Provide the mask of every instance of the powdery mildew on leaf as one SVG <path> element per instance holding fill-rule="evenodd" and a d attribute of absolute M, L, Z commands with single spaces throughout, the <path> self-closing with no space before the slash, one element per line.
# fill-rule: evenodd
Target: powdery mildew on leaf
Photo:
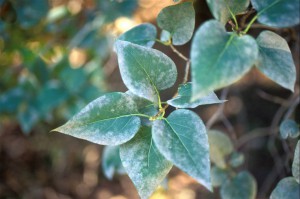
<path fill-rule="evenodd" d="M 141 122 L 139 117 L 137 116 L 139 113 L 136 105 L 129 95 L 121 93 L 116 92 L 112 93 L 106 94 L 91 102 L 70 120 L 64 125 L 53 130 L 62 133 L 70 135 L 78 138 L 87 140 L 98 144 L 107 145 L 118 145 L 123 143 L 131 139 L 136 133 L 140 127 Z"/>
<path fill-rule="evenodd" d="M 270 199 L 295 199 L 299 198 L 300 188 L 300 187 L 295 178 L 293 177 L 289 177 L 282 179 L 277 185 L 276 187 L 271 194 Z"/>
<path fill-rule="evenodd" d="M 119 36 L 118 40 L 128 41 L 129 42 L 143 46 L 147 47 L 151 47 L 154 45 L 157 33 L 156 27 L 153 25 L 149 23 L 143 23 L 127 31 L 126 32 Z"/>
<path fill-rule="evenodd" d="M 246 171 L 243 171 L 238 174 L 233 178 L 227 181 L 226 182 L 226 183 L 221 186 L 221 190 L 220 192 L 222 199 L 256 199 L 257 187 L 256 181 L 250 173 Z"/>
<path fill-rule="evenodd" d="M 258 21 L 263 24 L 274 27 L 280 27 L 282 28 L 296 25 L 300 23 L 300 17 L 299 13 L 300 7 L 300 0 L 251 0 L 252 4 L 254 8 L 258 11 Z"/>
<path fill-rule="evenodd" d="M 136 103 L 139 113 L 144 114 L 150 116 L 155 116 L 158 112 L 158 105 L 156 105 L 152 102 L 144 98 L 140 97 L 136 95 L 135 95 L 129 91 L 127 91 L 126 94 L 130 95 L 135 103 Z M 150 120 L 147 118 L 141 118 L 142 125 L 150 126 L 152 125 L 152 121 L 148 121 Z"/>
<path fill-rule="evenodd" d="M 292 173 L 298 183 L 300 183 L 300 141 L 298 140 L 295 151 L 294 156 L 294 158 L 292 166 Z"/>
<path fill-rule="evenodd" d="M 231 17 L 230 10 L 235 15 L 246 10 L 249 5 L 250 1 L 251 0 L 206 0 L 211 12 L 212 12 L 213 16 L 221 22 L 221 23 L 226 24 L 226 23 Z"/>
<path fill-rule="evenodd" d="M 191 103 L 192 93 L 192 85 L 191 83 L 181 84 L 178 90 L 178 94 L 177 97 L 167 101 L 168 104 L 177 108 L 195 108 L 201 105 L 205 105 L 223 103 L 227 101 L 225 100 L 220 100 L 214 92 L 210 92 L 209 94 L 196 100 L 192 102 Z"/>
<path fill-rule="evenodd" d="M 192 100 L 195 100 L 215 90 L 229 85 L 237 81 L 245 75 L 249 71 L 256 61 L 258 54 L 258 48 L 255 40 L 250 36 L 239 36 L 234 33 L 227 33 L 225 29 L 221 23 L 215 20 L 211 20 L 206 22 L 200 27 L 196 33 L 192 43 L 191 54 L 192 78 Z"/>
<path fill-rule="evenodd" d="M 192 37 L 194 29 L 195 23 L 195 12 L 193 7 L 193 3 L 189 2 L 185 2 L 176 5 L 165 7 L 167 8 L 162 9 L 157 18 L 157 23 L 160 28 L 167 31 L 171 34 L 172 39 L 172 43 L 175 45 L 182 45 L 188 42 Z"/>
<path fill-rule="evenodd" d="M 136 95 L 143 97 L 153 102 L 157 102 L 159 93 L 158 91 L 166 89 L 170 87 L 175 83 L 177 76 L 177 70 L 175 65 L 173 61 L 167 56 L 161 52 L 157 50 L 141 46 L 124 41 L 117 41 L 116 46 L 118 57 L 118 61 L 120 69 L 122 79 L 125 84 L 130 91 Z"/>
<path fill-rule="evenodd" d="M 296 80 L 296 69 L 294 64 L 292 55 L 288 45 L 284 38 L 270 31 L 264 31 L 258 36 L 257 41 L 259 48 L 259 58 L 257 63 L 257 67 L 258 67 L 260 71 L 272 80 L 285 88 L 290 89 L 288 90 L 294 91 L 294 87 Z"/>
<path fill-rule="evenodd" d="M 157 149 L 155 144 L 152 139 L 151 128 L 147 127 L 142 127 L 135 137 L 131 140 L 120 147 L 120 156 L 123 164 L 129 176 L 133 182 L 139 193 L 142 199 L 147 199 L 160 184 L 169 172 L 172 167 L 172 163 L 165 159 L 160 153 Z"/>
<path fill-rule="evenodd" d="M 153 139 L 159 151 L 169 160 L 175 165 L 198 181 L 200 183 L 210 190 L 211 190 L 210 174 L 210 170 L 209 149 L 208 140 L 205 127 L 201 119 L 196 114 L 191 111 L 182 109 L 172 112 L 167 119 L 163 120 L 158 120 L 154 121 L 152 129 Z"/>

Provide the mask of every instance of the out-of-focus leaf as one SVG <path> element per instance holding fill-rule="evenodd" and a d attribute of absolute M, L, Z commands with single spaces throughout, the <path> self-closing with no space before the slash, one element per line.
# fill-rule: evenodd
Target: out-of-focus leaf
<path fill-rule="evenodd" d="M 299 184 L 294 177 L 289 177 L 282 179 L 277 185 L 271 194 L 270 199 L 295 199 L 299 198 L 300 188 Z"/>
<path fill-rule="evenodd" d="M 47 15 L 49 7 L 48 2 L 49 1 L 41 0 L 20 0 L 16 1 L 13 1 L 15 8 L 16 8 L 18 21 L 23 28 L 29 28 L 35 25 L 43 19 Z"/>
<path fill-rule="evenodd" d="M 279 127 L 280 134 L 283 139 L 287 139 L 289 137 L 294 138 L 298 137 L 300 133 L 298 125 L 294 120 L 288 119 L 286 120 L 284 120 L 280 125 L 280 129 Z"/>
<path fill-rule="evenodd" d="M 256 198 L 257 188 L 256 180 L 254 178 L 249 172 L 245 171 L 244 171 L 238 174 L 233 178 L 227 181 L 221 186 L 221 190 L 220 192 L 222 199 L 254 199 Z"/>
<path fill-rule="evenodd" d="M 216 166 L 213 166 L 211 170 L 211 178 L 212 186 L 214 187 L 218 187 L 225 183 L 226 181 L 229 177 L 228 171 L 227 171 Z"/>
<path fill-rule="evenodd" d="M 300 184 L 300 141 L 298 141 L 295 149 L 294 158 L 292 166 L 292 173 L 298 183 Z"/>
<path fill-rule="evenodd" d="M 208 132 L 208 137 L 210 148 L 210 157 L 211 161 L 221 168 L 226 168 L 226 162 L 225 160 L 226 156 L 230 155 L 233 151 L 234 150 L 233 145 L 229 137 L 225 134 L 219 131 L 215 130 L 211 130 L 209 131 Z"/>
<path fill-rule="evenodd" d="M 98 3 L 98 7 L 108 21 L 112 21 L 119 17 L 124 16 L 131 16 L 136 9 L 138 4 L 137 5 L 137 0 L 121 0 L 123 1 L 115 0 L 97 0 L 96 2 Z"/>
<path fill-rule="evenodd" d="M 102 157 L 102 170 L 106 178 L 107 178 L 111 181 L 116 174 L 122 175 L 126 173 L 123 166 L 121 161 L 119 152 L 120 148 L 119 146 L 105 146 Z"/>
<path fill-rule="evenodd" d="M 245 158 L 243 154 L 238 152 L 233 152 L 230 157 L 229 162 L 229 164 L 233 167 L 238 167 L 244 163 L 244 160 Z"/>
<path fill-rule="evenodd" d="M 258 12 L 258 21 L 263 24 L 274 27 L 286 27 L 293 26 L 299 24 L 300 20 L 300 14 L 299 16 L 300 8 L 300 1 L 298 0 L 251 0 L 251 2 L 253 6 Z"/>

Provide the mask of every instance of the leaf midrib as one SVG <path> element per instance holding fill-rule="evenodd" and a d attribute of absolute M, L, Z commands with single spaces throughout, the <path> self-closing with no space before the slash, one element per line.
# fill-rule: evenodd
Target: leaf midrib
<path fill-rule="evenodd" d="M 127 114 L 129 115 L 125 115 L 114 117 L 104 119 L 90 122 L 85 123 L 81 125 L 77 125 L 76 126 L 77 121 L 72 121 L 72 120 L 64 125 L 62 126 L 73 124 L 71 123 L 75 124 L 75 125 L 71 127 L 82 127 L 94 124 L 94 123 L 103 122 L 110 120 L 118 119 L 126 117 L 135 116 L 144 116 L 141 114 Z M 61 127 L 57 128 L 58 129 Z"/>
<path fill-rule="evenodd" d="M 174 133 L 178 138 L 180 142 L 188 153 L 188 154 L 194 165 L 194 166 L 199 173 L 201 173 L 201 171 L 199 170 L 197 165 L 195 161 L 190 153 L 190 152 L 185 145 L 178 134 L 172 126 L 167 119 L 165 119 L 163 120 L 167 123 Z"/>
<path fill-rule="evenodd" d="M 132 57 L 133 57 L 133 58 L 138 64 L 138 65 L 144 72 L 148 78 L 148 79 L 150 82 L 150 83 L 153 87 L 157 96 L 159 102 L 159 94 L 158 90 L 156 86 L 152 80 L 152 79 L 146 70 L 142 65 L 135 57 L 136 56 L 134 56 L 130 53 L 128 54 Z"/>

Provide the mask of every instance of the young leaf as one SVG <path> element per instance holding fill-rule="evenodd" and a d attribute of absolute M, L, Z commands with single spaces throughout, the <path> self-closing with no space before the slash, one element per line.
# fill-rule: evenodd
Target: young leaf
<path fill-rule="evenodd" d="M 132 28 L 121 35 L 119 36 L 118 40 L 126 41 L 143 46 L 147 47 L 151 47 L 154 45 L 157 33 L 156 27 L 153 25 L 149 23 L 144 23 Z"/>
<path fill-rule="evenodd" d="M 297 182 L 294 177 L 289 177 L 282 179 L 277 185 L 276 187 L 271 194 L 270 199 L 295 199 L 299 198 L 300 188 L 299 184 Z"/>
<path fill-rule="evenodd" d="M 222 198 L 223 199 L 255 199 L 257 190 L 257 186 L 256 181 L 251 174 L 246 171 L 243 171 L 236 175 L 233 179 L 226 181 L 226 183 L 222 185 L 220 193 Z"/>
<path fill-rule="evenodd" d="M 184 109 L 180 109 L 173 112 L 169 115 L 167 119 L 154 121 L 152 129 L 153 137 L 154 142 L 161 153 L 169 160 L 175 165 L 194 178 L 200 183 L 210 190 L 211 190 L 210 174 L 210 170 L 209 149 L 208 140 L 205 127 L 201 119 L 194 112 Z"/>
<path fill-rule="evenodd" d="M 136 103 L 139 113 L 144 114 L 149 116 L 153 116 L 157 114 L 158 112 L 158 107 L 150 101 L 144 98 L 140 97 L 136 95 L 135 95 L 129 91 L 127 91 L 126 94 L 130 95 L 135 103 Z M 151 126 L 152 122 L 147 118 L 141 118 L 142 125 Z"/>
<path fill-rule="evenodd" d="M 110 180 L 112 180 L 115 174 L 121 174 L 121 175 L 126 173 L 122 164 L 119 153 L 120 149 L 120 147 L 118 146 L 106 146 L 103 151 L 102 160 L 102 169 L 105 176 L 107 178 Z"/>
<path fill-rule="evenodd" d="M 217 96 L 214 92 L 210 92 L 207 96 L 202 97 L 192 102 L 191 103 L 192 91 L 192 85 L 191 83 L 181 84 L 178 90 L 178 96 L 172 99 L 167 101 L 168 104 L 177 108 L 195 108 L 200 105 L 204 105 L 222 103 L 227 101 L 225 100 L 219 100 Z"/>
<path fill-rule="evenodd" d="M 253 6 L 258 12 L 258 21 L 263 24 L 270 26 L 277 27 L 286 27 L 293 26 L 299 24 L 300 20 L 299 9 L 300 11 L 300 1 L 298 0 L 263 0 L 265 1 L 259 0 L 251 0 Z"/>
<path fill-rule="evenodd" d="M 229 177 L 228 171 L 225 170 L 215 166 L 213 166 L 211 170 L 211 178 L 212 186 L 214 187 L 218 187 L 225 183 Z"/>
<path fill-rule="evenodd" d="M 235 15 L 246 10 L 249 5 L 250 1 L 250 0 L 206 0 L 210 10 L 215 18 L 221 22 L 221 23 L 226 24 L 228 20 L 232 17 L 230 12 L 232 12 L 233 15 Z"/>
<path fill-rule="evenodd" d="M 260 71 L 272 80 L 285 88 L 290 89 L 288 90 L 294 91 L 294 87 L 296 80 L 296 71 L 294 63 L 291 52 L 287 43 L 284 38 L 272 32 L 268 31 L 264 31 L 258 36 L 257 41 L 259 48 L 259 58 L 257 63 L 257 67 L 258 67 Z"/>
<path fill-rule="evenodd" d="M 188 42 L 192 37 L 194 29 L 195 23 L 195 13 L 192 2 L 185 2 L 176 5 L 165 7 L 167 8 L 162 9 L 157 18 L 157 23 L 160 28 L 167 31 L 171 34 L 172 39 L 172 43 L 175 45 L 182 45 Z"/>
<path fill-rule="evenodd" d="M 123 164 L 129 176 L 132 180 L 140 195 L 142 199 L 145 199 L 151 196 L 151 195 L 160 184 L 168 173 L 172 167 L 172 163 L 165 159 L 160 153 L 153 142 L 151 132 L 151 128 L 147 127 L 142 127 L 135 137 L 131 140 L 120 147 L 120 156 Z"/>
<path fill-rule="evenodd" d="M 240 79 L 246 72 L 248 72 L 257 59 L 258 53 L 258 48 L 255 40 L 251 37 L 247 35 L 245 36 L 239 36 L 235 33 L 228 33 L 220 22 L 211 19 L 210 21 L 206 22 L 200 27 L 196 33 L 192 43 L 191 54 L 192 76 L 192 100 L 195 100 L 208 94 L 208 93 L 233 83 Z"/>
<path fill-rule="evenodd" d="M 300 141 L 298 140 L 295 151 L 294 156 L 294 158 L 292 166 L 292 173 L 298 183 L 300 183 Z"/>
<path fill-rule="evenodd" d="M 161 52 L 157 50 L 141 46 L 124 41 L 116 41 L 116 47 L 118 56 L 118 60 L 121 74 L 123 81 L 130 91 L 136 95 L 143 97 L 151 101 L 158 102 L 159 90 L 163 90 L 168 88 L 172 86 L 175 82 L 177 77 L 177 70 L 175 65 L 173 61 L 167 56 Z"/>
<path fill-rule="evenodd" d="M 294 120 L 288 119 L 286 120 L 284 120 L 280 125 L 280 129 L 279 127 L 280 134 L 283 139 L 287 139 L 289 137 L 294 138 L 298 137 L 300 133 L 298 125 Z"/>
<path fill-rule="evenodd" d="M 232 153 L 234 149 L 233 146 L 233 145 L 229 137 L 225 134 L 219 131 L 215 130 L 211 130 L 207 132 L 208 136 L 208 139 L 210 147 L 210 155 L 211 161 L 221 168 L 226 168 L 226 164 L 225 160 L 226 156 L 227 156 Z"/>
<path fill-rule="evenodd" d="M 141 122 L 139 117 L 139 113 L 136 105 L 129 95 L 121 93 L 116 92 L 106 94 L 91 102 L 70 120 L 64 125 L 53 130 L 62 133 L 70 135 L 78 138 L 87 140 L 98 144 L 107 145 L 118 145 L 128 141 L 136 134 L 140 127 Z"/>
<path fill-rule="evenodd" d="M 229 162 L 229 163 L 231 166 L 236 168 L 237 167 L 238 167 L 244 163 L 244 160 L 245 158 L 243 154 L 238 152 L 233 152 L 230 157 Z"/>

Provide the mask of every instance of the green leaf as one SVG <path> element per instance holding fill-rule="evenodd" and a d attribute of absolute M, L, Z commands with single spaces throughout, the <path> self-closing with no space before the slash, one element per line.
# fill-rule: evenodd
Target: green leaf
<path fill-rule="evenodd" d="M 292 166 L 292 173 L 298 183 L 300 183 L 300 141 L 298 140 L 295 150 L 293 163 Z"/>
<path fill-rule="evenodd" d="M 178 92 L 178 96 L 172 99 L 167 101 L 167 103 L 177 108 L 195 108 L 200 105 L 204 105 L 222 103 L 227 101 L 225 100 L 219 100 L 217 96 L 214 92 L 211 92 L 207 95 L 196 100 L 192 102 L 191 103 L 192 91 L 192 85 L 191 83 L 187 83 L 179 86 Z"/>
<path fill-rule="evenodd" d="M 142 127 L 135 137 L 131 140 L 120 147 L 120 156 L 123 164 L 129 176 L 132 180 L 140 195 L 142 199 L 147 198 L 152 194 L 155 189 L 159 186 L 172 167 L 172 163 L 167 160 L 161 155 L 152 139 L 151 128 L 147 127 Z"/>
<path fill-rule="evenodd" d="M 241 78 L 248 72 L 257 59 L 258 53 L 258 48 L 255 40 L 251 37 L 247 35 L 243 36 L 239 36 L 235 33 L 228 33 L 220 22 L 211 19 L 210 21 L 206 22 L 200 27 L 196 33 L 192 43 L 191 54 L 192 78 L 192 100 L 195 100 L 215 90 L 229 85 L 237 81 Z"/>
<path fill-rule="evenodd" d="M 176 166 L 191 176 L 211 191 L 210 172 L 209 149 L 207 134 L 206 133 L 206 129 L 201 119 L 194 112 L 184 109 L 180 109 L 173 112 L 169 115 L 167 119 L 154 121 L 152 129 L 153 137 L 154 142 L 161 153 Z"/>
<path fill-rule="evenodd" d="M 150 101 L 144 98 L 140 97 L 136 95 L 135 95 L 129 91 L 127 91 L 126 94 L 130 95 L 135 103 L 136 103 L 139 113 L 144 114 L 149 116 L 153 116 L 157 114 L 158 112 L 158 107 Z M 141 118 L 141 121 L 142 125 L 151 126 L 152 124 L 152 122 L 147 118 Z"/>
<path fill-rule="evenodd" d="M 229 162 L 229 163 L 231 166 L 236 168 L 237 167 L 241 166 L 244 162 L 245 158 L 243 154 L 238 152 L 233 152 L 230 157 Z"/>
<path fill-rule="evenodd" d="M 35 25 L 40 22 L 42 18 L 46 17 L 47 13 L 48 13 L 49 5 L 48 1 L 32 0 L 20 0 L 18 1 L 12 1 L 15 7 L 17 12 L 17 16 L 19 24 L 24 28 L 29 28 Z"/>
<path fill-rule="evenodd" d="M 94 143 L 105 145 L 118 145 L 128 141 L 136 134 L 140 127 L 141 122 L 139 116 L 138 110 L 136 105 L 129 95 L 121 93 L 116 92 L 106 94 L 93 101 L 84 108 L 70 120 L 64 125 L 53 130 L 62 133 L 70 135 L 78 138 L 87 140 Z"/>
<path fill-rule="evenodd" d="M 299 184 L 297 182 L 294 177 L 289 177 L 282 179 L 277 185 L 276 187 L 271 194 L 270 199 L 295 199 L 299 198 L 300 188 Z"/>
<path fill-rule="evenodd" d="M 120 147 L 118 146 L 105 146 L 102 157 L 102 170 L 106 178 L 107 178 L 110 180 L 112 180 L 115 174 L 119 174 L 121 175 L 126 173 L 122 164 L 119 153 L 120 149 Z"/>
<path fill-rule="evenodd" d="M 227 171 L 224 169 L 218 168 L 220 167 L 213 166 L 211 170 L 211 178 L 212 186 L 214 187 L 218 187 L 225 183 L 229 177 L 228 171 Z"/>
<path fill-rule="evenodd" d="M 59 74 L 59 76 L 64 85 L 70 93 L 74 94 L 75 93 L 79 93 L 84 85 L 87 79 L 87 76 L 83 68 L 74 69 L 69 66 L 67 67 L 65 67 Z"/>
<path fill-rule="evenodd" d="M 29 134 L 32 129 L 38 122 L 40 118 L 39 119 L 39 114 L 37 110 L 36 109 L 36 104 L 35 106 L 34 102 L 28 102 L 28 104 L 25 104 L 22 108 L 17 114 L 17 118 L 19 122 L 23 133 L 28 134 Z"/>
<path fill-rule="evenodd" d="M 40 114 L 44 115 L 50 112 L 59 105 L 66 100 L 68 96 L 64 89 L 62 88 L 58 82 L 52 81 L 50 81 L 42 88 L 37 97 L 37 105 L 39 109 Z"/>
<path fill-rule="evenodd" d="M 195 23 L 195 13 L 192 2 L 185 2 L 175 5 L 169 6 L 161 10 L 161 11 L 157 17 L 157 23 L 160 28 L 167 31 L 171 34 L 172 39 L 172 43 L 175 45 L 182 45 L 188 42 L 192 37 L 194 29 Z"/>
<path fill-rule="evenodd" d="M 227 181 L 226 182 L 226 183 L 222 185 L 220 193 L 221 195 L 222 199 L 256 199 L 257 187 L 256 181 L 251 174 L 246 171 L 242 171 L 244 172 L 241 172 L 232 179 Z"/>
<path fill-rule="evenodd" d="M 149 23 L 146 23 L 139 25 L 127 31 L 121 35 L 120 36 L 118 39 L 119 40 L 126 41 L 139 45 L 147 47 L 152 47 L 154 44 L 156 39 L 157 31 L 155 26 Z"/>
<path fill-rule="evenodd" d="M 138 6 L 138 1 L 136 0 L 108 0 L 110 1 L 104 0 L 96 0 L 97 6 L 101 13 L 102 14 L 104 15 L 106 20 L 110 22 L 118 18 L 119 17 L 126 16 L 131 17 Z"/>
<path fill-rule="evenodd" d="M 215 18 L 221 22 L 221 23 L 226 24 L 229 19 L 232 18 L 230 11 L 234 15 L 238 14 L 244 11 L 248 8 L 250 1 L 251 0 L 206 0 L 210 10 Z"/>
<path fill-rule="evenodd" d="M 167 30 L 162 30 L 162 31 L 160 35 L 160 40 L 163 42 L 169 42 L 171 40 L 171 36 L 170 32 L 166 31 Z"/>
<path fill-rule="evenodd" d="M 283 139 L 287 139 L 289 137 L 294 138 L 298 137 L 300 133 L 298 125 L 294 120 L 288 119 L 286 120 L 284 120 L 280 125 L 280 129 L 279 127 L 280 134 Z"/>
<path fill-rule="evenodd" d="M 285 88 L 290 89 L 288 90 L 294 91 L 294 87 L 296 80 L 296 70 L 292 55 L 288 45 L 285 39 L 278 35 L 270 31 L 264 31 L 258 36 L 257 41 L 259 48 L 259 58 L 257 63 L 257 67 L 258 67 L 260 71 L 272 80 Z"/>
<path fill-rule="evenodd" d="M 159 90 L 163 90 L 168 88 L 172 86 L 175 82 L 177 77 L 177 70 L 175 65 L 173 61 L 167 56 L 161 52 L 157 50 L 141 46 L 124 41 L 116 41 L 116 47 L 118 56 L 118 60 L 121 74 L 123 81 L 129 90 L 136 95 L 143 97 L 151 101 L 156 102 L 159 100 Z"/>
<path fill-rule="evenodd" d="M 230 155 L 233 151 L 234 150 L 233 145 L 229 137 L 225 134 L 219 131 L 215 130 L 211 130 L 206 134 L 208 134 L 208 138 L 210 149 L 210 155 L 211 161 L 221 168 L 226 168 L 226 162 L 225 160 L 226 156 Z"/>
<path fill-rule="evenodd" d="M 259 0 L 251 0 L 253 6 L 258 12 L 258 21 L 263 24 L 274 27 L 282 27 L 280 28 L 292 26 L 299 24 L 300 20 L 299 11 L 300 9 L 299 4 L 300 6 L 300 1 L 298 0 L 263 0 L 265 1 Z"/>

